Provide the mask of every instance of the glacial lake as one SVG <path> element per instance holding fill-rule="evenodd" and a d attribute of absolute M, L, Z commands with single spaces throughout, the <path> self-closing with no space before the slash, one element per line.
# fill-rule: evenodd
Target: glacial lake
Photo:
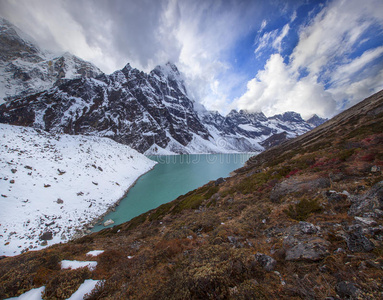
<path fill-rule="evenodd" d="M 184 194 L 205 184 L 212 180 L 215 180 L 221 177 L 228 177 L 231 172 L 243 166 L 248 159 L 256 154 L 247 153 L 243 154 L 210 154 L 188 155 L 156 156 L 150 156 L 149 158 L 158 162 L 154 169 L 145 174 L 139 178 L 134 186 L 130 189 L 125 198 L 121 200 L 115 211 L 108 214 L 104 217 L 104 220 L 112 219 L 115 223 L 107 227 L 111 227 L 126 222 L 139 215 L 175 199 L 179 196 Z M 97 225 L 91 230 L 94 232 L 107 228 L 102 225 Z"/>

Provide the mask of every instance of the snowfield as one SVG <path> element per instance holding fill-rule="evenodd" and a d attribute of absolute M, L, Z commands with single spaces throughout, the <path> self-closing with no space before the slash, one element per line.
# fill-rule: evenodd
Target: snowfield
<path fill-rule="evenodd" d="M 55 135 L 31 128 L 0 124 L 0 255 L 16 255 L 28 249 L 40 249 L 48 245 L 67 241 L 83 230 L 85 225 L 90 223 L 103 214 L 117 202 L 140 176 L 154 167 L 155 163 L 136 151 L 125 145 L 119 144 L 107 138 L 85 136 Z"/>

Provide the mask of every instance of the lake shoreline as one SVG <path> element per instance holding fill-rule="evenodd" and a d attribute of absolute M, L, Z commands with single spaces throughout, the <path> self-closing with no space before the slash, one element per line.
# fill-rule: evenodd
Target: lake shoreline
<path fill-rule="evenodd" d="M 139 179 L 146 174 L 150 172 L 159 164 L 157 162 L 153 167 L 146 172 L 140 175 L 126 190 L 123 195 L 102 214 L 96 217 L 91 221 L 85 224 L 81 227 L 77 229 L 78 232 L 72 236 L 69 240 L 70 241 L 77 239 L 90 234 L 94 232 L 90 230 L 94 228 L 94 226 L 103 224 L 104 218 L 107 215 L 111 212 L 115 211 L 116 207 L 118 207 L 121 201 L 126 197 L 129 192 L 136 184 Z M 109 227 L 105 227 L 105 229 L 107 228 Z"/>
<path fill-rule="evenodd" d="M 155 170 L 147 173 L 127 191 L 125 198 L 119 199 L 118 204 L 112 207 L 98 218 L 91 224 L 92 228 L 87 228 L 87 233 L 96 232 L 124 223 L 132 219 L 165 203 L 172 201 L 178 197 L 205 184 L 211 180 L 215 180 L 221 177 L 232 177 L 232 172 L 244 166 L 247 160 L 258 153 L 220 153 L 218 154 L 162 155 L 158 156 L 150 155 L 149 158 L 157 162 Z M 100 221 L 112 219 L 114 223 L 108 226 L 104 226 Z"/>

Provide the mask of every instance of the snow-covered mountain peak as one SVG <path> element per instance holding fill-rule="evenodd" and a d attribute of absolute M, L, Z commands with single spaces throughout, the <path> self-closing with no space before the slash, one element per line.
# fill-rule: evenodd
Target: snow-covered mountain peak
<path fill-rule="evenodd" d="M 163 82 L 167 82 L 171 88 L 177 89 L 183 94 L 187 95 L 186 87 L 185 86 L 185 82 L 183 74 L 180 73 L 176 65 L 170 62 L 169 62 L 164 65 L 159 65 L 154 68 L 150 73 L 150 76 L 152 76 L 158 80 L 162 81 Z"/>
<path fill-rule="evenodd" d="M 43 59 L 39 56 L 40 49 L 34 42 L 32 38 L 23 32 L 5 19 L 0 18 L 0 61 L 6 62 L 11 59 L 15 59 L 21 57 L 28 61 L 33 62 L 38 62 Z"/>
<path fill-rule="evenodd" d="M 328 120 L 329 119 L 319 117 L 319 116 L 315 114 L 313 115 L 305 121 L 308 123 L 316 127 L 322 124 Z"/>
<path fill-rule="evenodd" d="M 277 119 L 281 121 L 288 122 L 293 122 L 297 123 L 304 122 L 304 121 L 299 113 L 294 112 L 290 111 L 289 111 L 282 114 L 278 114 L 270 118 L 275 119 Z"/>
<path fill-rule="evenodd" d="M 127 74 L 133 69 L 130 64 L 131 63 L 127 63 L 121 71 L 124 73 L 128 73 Z"/>
<path fill-rule="evenodd" d="M 168 62 L 164 65 L 159 65 L 154 68 L 151 72 L 152 72 L 160 76 L 165 76 L 168 78 L 173 79 L 180 78 L 181 76 L 181 74 L 178 69 L 176 65 L 170 62 Z"/>
<path fill-rule="evenodd" d="M 5 19 L 0 19 L 0 104 L 6 100 L 10 100 L 48 89 L 62 79 L 70 79 L 80 77 L 94 77 L 102 73 L 96 66 L 77 57 L 67 52 L 61 55 L 56 56 L 48 51 L 40 49 L 34 40 L 15 26 Z"/>
<path fill-rule="evenodd" d="M 262 122 L 267 120 L 267 117 L 261 112 L 255 112 L 253 113 L 246 110 L 241 110 L 239 111 L 233 110 L 226 116 L 229 118 L 233 119 L 237 119 L 239 124 L 243 124 L 252 123 Z"/>

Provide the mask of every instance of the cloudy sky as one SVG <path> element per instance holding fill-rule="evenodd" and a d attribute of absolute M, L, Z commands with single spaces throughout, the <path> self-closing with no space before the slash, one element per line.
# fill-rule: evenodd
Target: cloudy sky
<path fill-rule="evenodd" d="M 170 61 L 176 64 L 186 77 L 187 86 L 191 96 L 209 109 L 218 110 L 224 114 L 234 108 L 252 111 L 262 111 L 268 116 L 287 111 L 296 111 L 306 118 L 315 113 L 323 117 L 329 117 L 383 88 L 383 0 L 278 1 L 234 0 L 8 0 L 0 0 L 0 15 L 13 23 L 34 38 L 40 46 L 57 52 L 68 51 L 84 59 L 92 62 L 108 74 L 120 69 L 128 62 L 134 67 L 148 72 L 157 65 Z"/>

